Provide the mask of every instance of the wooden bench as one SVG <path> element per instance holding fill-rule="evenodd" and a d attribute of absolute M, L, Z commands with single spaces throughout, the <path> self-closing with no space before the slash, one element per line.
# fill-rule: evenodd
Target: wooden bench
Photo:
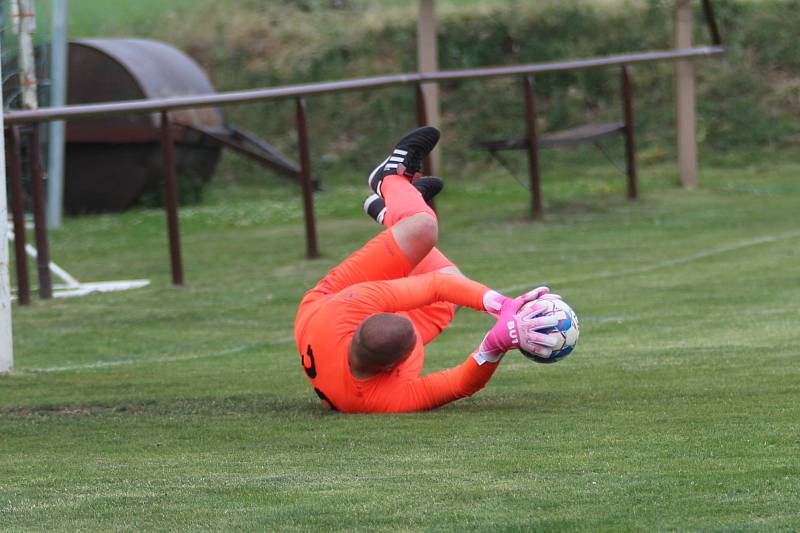
<path fill-rule="evenodd" d="M 635 159 L 635 150 L 633 116 L 633 100 L 630 76 L 627 67 L 623 66 L 621 70 L 621 89 L 624 121 L 587 124 L 565 130 L 538 134 L 536 126 L 536 114 L 533 76 L 526 76 L 525 81 L 526 113 L 527 137 L 501 140 L 488 140 L 476 142 L 473 146 L 487 150 L 496 158 L 499 151 L 510 150 L 527 150 L 529 155 L 530 186 L 531 194 L 531 211 L 534 218 L 540 218 L 542 214 L 542 207 L 539 162 L 539 148 L 576 145 L 589 142 L 594 142 L 603 137 L 619 134 L 624 136 L 626 157 L 627 195 L 628 199 L 637 199 L 638 189 Z"/>

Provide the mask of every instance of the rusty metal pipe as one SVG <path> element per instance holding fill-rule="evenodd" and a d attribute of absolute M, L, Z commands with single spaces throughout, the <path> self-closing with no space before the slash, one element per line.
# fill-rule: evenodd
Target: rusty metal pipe
<path fill-rule="evenodd" d="M 298 134 L 298 145 L 301 169 L 300 175 L 301 179 L 307 248 L 307 258 L 312 259 L 319 257 L 314 210 L 313 189 L 309 140 L 307 128 L 306 106 L 304 98 L 297 98 L 296 103 L 296 122 Z"/>
<path fill-rule="evenodd" d="M 34 124 L 30 138 L 29 157 L 31 174 L 33 203 L 33 210 L 35 229 L 35 239 L 37 251 L 37 266 L 39 282 L 39 294 L 42 299 L 52 299 L 52 283 L 49 265 L 50 259 L 45 206 L 45 199 L 44 182 L 39 142 L 40 132 L 39 134 L 40 124 Z"/>
<path fill-rule="evenodd" d="M 416 84 L 415 88 L 416 102 L 416 114 L 418 127 L 428 125 L 427 109 L 426 104 L 426 98 L 421 84 Z M 432 170 L 431 158 L 428 156 L 423 159 L 422 166 L 422 173 L 427 176 L 431 175 L 433 171 Z M 435 198 L 430 199 L 425 202 L 436 212 L 435 202 Z"/>
<path fill-rule="evenodd" d="M 178 198 L 174 153 L 174 144 L 171 119 L 168 111 L 164 110 L 161 114 L 162 167 L 164 180 L 165 202 L 165 207 L 168 230 L 168 236 L 171 262 L 172 282 L 174 286 L 184 286 L 184 281 L 181 251 L 178 212 Z"/>
<path fill-rule="evenodd" d="M 408 73 L 340 81 L 301 84 L 281 87 L 217 93 L 212 94 L 139 100 L 132 100 L 109 103 L 77 105 L 9 112 L 3 116 L 7 124 L 44 121 L 61 119 L 68 120 L 101 116 L 215 106 L 282 98 L 299 97 L 320 94 L 431 82 L 536 74 L 661 61 L 704 57 L 724 53 L 725 47 L 696 47 L 683 49 L 612 55 L 595 58 L 519 65 L 514 66 L 418 73 Z"/>
<path fill-rule="evenodd" d="M 717 24 L 711 0 L 703 0 L 703 6 L 704 14 L 712 42 L 716 46 L 721 45 L 721 36 Z"/>
<path fill-rule="evenodd" d="M 18 125 L 8 129 L 8 141 L 6 148 L 7 173 L 10 179 L 11 205 L 14 229 L 15 262 L 17 277 L 17 288 L 18 300 L 21 305 L 29 305 L 31 301 L 26 244 L 26 232 L 24 216 L 24 190 L 22 182 L 21 157 L 21 139 Z"/>
<path fill-rule="evenodd" d="M 416 102 L 416 115 L 418 127 L 426 126 L 428 123 L 426 103 L 426 98 L 421 84 L 416 84 L 415 88 Z M 422 166 L 422 170 L 423 174 L 428 175 L 432 173 L 430 157 L 426 157 L 423 161 Z"/>
<path fill-rule="evenodd" d="M 633 95 L 633 89 L 628 67 L 624 65 L 621 70 L 621 79 L 623 110 L 625 128 L 624 129 L 627 174 L 628 180 L 627 187 L 628 199 L 636 199 L 638 195 L 637 172 L 636 168 L 635 151 Z"/>

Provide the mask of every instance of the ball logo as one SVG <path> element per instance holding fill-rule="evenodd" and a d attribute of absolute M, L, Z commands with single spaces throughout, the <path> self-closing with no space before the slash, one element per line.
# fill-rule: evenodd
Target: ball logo
<path fill-rule="evenodd" d="M 509 331 L 509 335 L 511 339 L 513 344 L 517 344 L 519 343 L 518 334 L 516 329 L 516 325 L 515 321 L 512 320 L 507 323 L 507 327 Z"/>

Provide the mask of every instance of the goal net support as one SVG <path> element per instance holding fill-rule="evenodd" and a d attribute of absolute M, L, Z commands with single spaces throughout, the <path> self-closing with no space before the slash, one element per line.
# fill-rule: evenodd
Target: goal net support
<path fill-rule="evenodd" d="M 81 282 L 53 261 L 49 261 L 48 267 L 53 276 L 61 280 L 60 284 L 54 285 L 52 297 L 59 298 L 74 296 L 80 296 L 103 292 L 116 292 L 145 287 L 150 284 L 150 280 L 144 279 L 97 282 Z M 26 243 L 25 248 L 26 254 L 35 260 L 39 256 L 35 247 Z M 8 241 L 14 241 L 13 223 L 7 222 Z M 12 294 L 10 300 L 17 300 L 16 296 Z"/>

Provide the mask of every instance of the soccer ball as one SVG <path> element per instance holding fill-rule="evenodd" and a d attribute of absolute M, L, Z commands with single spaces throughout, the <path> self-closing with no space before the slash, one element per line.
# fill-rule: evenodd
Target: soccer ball
<path fill-rule="evenodd" d="M 538 301 L 540 306 L 543 301 L 547 306 L 544 311 L 540 311 L 536 316 L 540 316 L 555 315 L 559 320 L 558 324 L 554 327 L 547 330 L 538 330 L 542 333 L 550 333 L 559 332 L 564 342 L 559 346 L 555 347 L 549 356 L 545 357 L 519 349 L 524 356 L 538 363 L 554 363 L 564 358 L 572 352 L 578 340 L 580 331 L 580 325 L 576 315 L 570 306 L 560 299 L 544 299 Z M 537 301 L 535 300 L 525 304 L 520 311 L 524 312 L 532 307 Z"/>

